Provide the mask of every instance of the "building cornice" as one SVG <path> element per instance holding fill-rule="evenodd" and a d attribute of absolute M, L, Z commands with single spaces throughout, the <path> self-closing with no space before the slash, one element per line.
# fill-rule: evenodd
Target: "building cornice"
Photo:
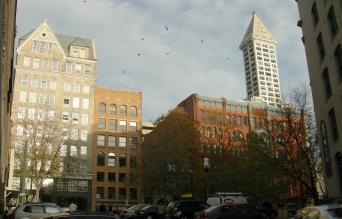
<path fill-rule="evenodd" d="M 98 77 L 96 76 L 80 75 L 64 72 L 54 71 L 45 69 L 33 68 L 26 67 L 20 66 L 15 65 L 14 68 L 18 70 L 24 70 L 30 72 L 37 72 L 46 74 L 50 74 L 62 76 L 67 76 L 75 78 L 79 78 L 91 80 L 96 81 Z"/>
<path fill-rule="evenodd" d="M 69 60 L 82 62 L 86 62 L 95 63 L 96 65 L 97 61 L 98 60 L 86 59 L 80 58 L 69 56 L 67 56 L 66 61 Z"/>

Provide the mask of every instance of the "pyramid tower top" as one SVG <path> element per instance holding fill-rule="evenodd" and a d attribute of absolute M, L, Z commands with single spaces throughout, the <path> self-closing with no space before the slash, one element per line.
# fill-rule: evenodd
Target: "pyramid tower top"
<path fill-rule="evenodd" d="M 243 39 L 240 45 L 240 46 L 244 44 L 246 42 L 250 40 L 253 36 L 257 36 L 261 37 L 270 38 L 276 41 L 275 39 L 267 29 L 257 16 L 255 11 L 253 11 L 252 14 L 252 20 L 251 20 Z"/>

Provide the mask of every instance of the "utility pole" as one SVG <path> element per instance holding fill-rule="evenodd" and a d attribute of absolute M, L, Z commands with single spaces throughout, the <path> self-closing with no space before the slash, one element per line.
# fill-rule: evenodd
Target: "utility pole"
<path fill-rule="evenodd" d="M 26 176 L 27 159 L 27 146 L 28 142 L 26 140 L 25 142 L 24 151 L 23 168 L 21 183 L 21 194 L 20 192 L 21 204 L 25 203 L 24 202 L 25 196 L 25 192 Z"/>

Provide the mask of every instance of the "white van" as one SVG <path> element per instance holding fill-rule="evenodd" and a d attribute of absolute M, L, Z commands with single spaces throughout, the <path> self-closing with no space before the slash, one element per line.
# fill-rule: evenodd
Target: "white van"
<path fill-rule="evenodd" d="M 243 196 L 242 193 L 232 193 L 218 192 L 215 194 L 209 195 L 209 197 L 207 200 L 207 204 L 212 205 L 210 206 L 218 205 L 227 204 L 225 205 L 234 204 L 240 204 L 253 203 L 253 201 L 251 198 Z"/>

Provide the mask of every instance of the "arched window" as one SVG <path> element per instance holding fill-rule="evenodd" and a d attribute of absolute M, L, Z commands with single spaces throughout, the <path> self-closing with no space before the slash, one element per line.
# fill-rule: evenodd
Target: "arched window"
<path fill-rule="evenodd" d="M 283 146 L 285 145 L 285 141 L 283 137 L 284 136 L 278 135 L 276 138 L 276 143 Z"/>
<path fill-rule="evenodd" d="M 38 83 L 38 79 L 37 76 L 33 76 L 31 80 L 31 87 L 37 87 Z"/>
<path fill-rule="evenodd" d="M 211 150 L 211 147 L 208 143 L 207 148 L 207 153 L 209 154 Z"/>
<path fill-rule="evenodd" d="M 212 147 L 213 150 L 213 153 L 216 154 L 216 145 L 213 145 L 213 149 Z"/>
<path fill-rule="evenodd" d="M 88 94 L 89 94 L 90 90 L 90 85 L 88 83 L 84 83 L 83 86 L 83 93 Z"/>
<path fill-rule="evenodd" d="M 130 107 L 130 116 L 133 117 L 137 117 L 137 108 L 135 107 Z"/>
<path fill-rule="evenodd" d="M 131 154 L 130 157 L 130 168 L 137 168 L 137 155 L 133 154 Z"/>
<path fill-rule="evenodd" d="M 43 77 L 41 80 L 41 84 L 40 87 L 43 88 L 47 88 L 47 78 Z"/>
<path fill-rule="evenodd" d="M 121 107 L 120 105 L 120 115 L 123 116 L 127 116 L 127 110 L 126 106 L 122 105 Z"/>
<path fill-rule="evenodd" d="M 28 75 L 23 75 L 22 78 L 21 85 L 23 86 L 27 86 L 28 84 Z"/>
<path fill-rule="evenodd" d="M 104 152 L 98 152 L 97 157 L 97 166 L 104 166 L 105 164 L 105 156 Z"/>
<path fill-rule="evenodd" d="M 114 104 L 110 104 L 109 109 L 109 114 L 114 115 L 116 115 L 117 111 L 116 105 Z"/>
<path fill-rule="evenodd" d="M 119 167 L 126 167 L 126 154 L 122 153 L 119 155 Z"/>
<path fill-rule="evenodd" d="M 329 112 L 329 118 L 332 132 L 333 136 L 333 140 L 335 141 L 339 139 L 338 128 L 335 112 L 333 107 Z"/>
<path fill-rule="evenodd" d="M 341 45 L 338 45 L 337 49 L 336 47 L 335 53 L 334 53 L 337 66 L 337 70 L 339 77 L 340 80 L 342 80 L 342 49 Z"/>
<path fill-rule="evenodd" d="M 243 141 L 243 135 L 240 131 L 236 130 L 235 130 L 232 135 L 232 140 L 235 141 Z"/>
<path fill-rule="evenodd" d="M 210 128 L 208 126 L 206 129 L 206 137 L 209 138 L 210 136 Z"/>
<path fill-rule="evenodd" d="M 216 129 L 214 127 L 212 130 L 212 138 L 216 138 Z"/>
<path fill-rule="evenodd" d="M 71 89 L 71 82 L 69 81 L 65 81 L 64 84 L 64 91 L 70 91 Z"/>
<path fill-rule="evenodd" d="M 75 82 L 74 85 L 74 92 L 80 93 L 80 82 Z"/>
<path fill-rule="evenodd" d="M 222 131 L 223 130 L 219 129 L 218 134 L 219 139 L 222 139 Z"/>
<path fill-rule="evenodd" d="M 109 153 L 108 156 L 108 166 L 111 167 L 115 167 L 116 158 L 114 153 Z"/>
<path fill-rule="evenodd" d="M 200 133 L 201 137 L 204 137 L 204 131 L 203 127 L 200 127 Z"/>
<path fill-rule="evenodd" d="M 56 79 L 54 78 L 53 77 L 50 81 L 50 89 L 55 90 L 56 90 Z"/>
<path fill-rule="evenodd" d="M 105 114 L 106 112 L 106 105 L 104 103 L 100 103 L 98 109 L 98 113 L 101 114 Z"/>

